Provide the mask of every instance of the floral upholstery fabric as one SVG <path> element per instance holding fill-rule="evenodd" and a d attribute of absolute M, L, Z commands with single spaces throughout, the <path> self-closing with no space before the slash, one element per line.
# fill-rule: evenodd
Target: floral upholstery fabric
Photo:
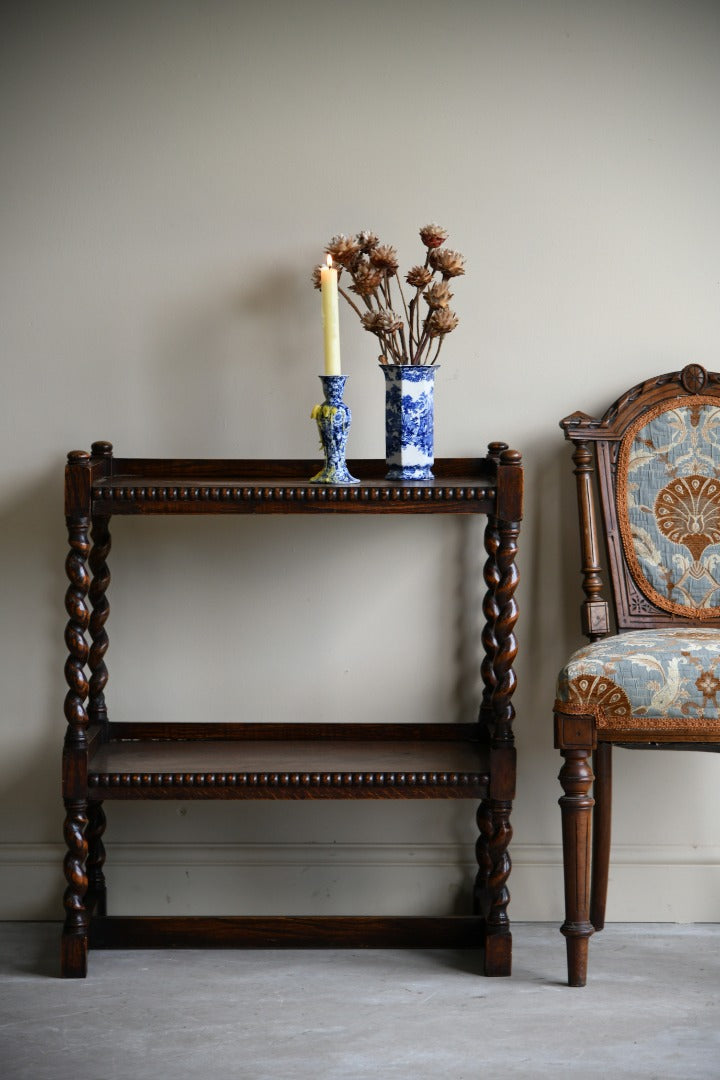
<path fill-rule="evenodd" d="M 607 716 L 628 716 L 674 718 L 700 716 L 720 718 L 720 630 L 705 628 L 642 630 L 607 638 L 582 647 L 573 654 L 558 678 L 557 704 L 568 703 L 573 709 L 588 706 Z"/>
<path fill-rule="evenodd" d="M 633 578 L 643 594 L 663 610 L 700 618 L 720 617 L 720 409 L 713 399 L 698 397 L 689 405 L 684 398 L 672 407 L 640 420 L 625 435 L 619 454 L 617 481 L 617 509 L 624 550 Z"/>

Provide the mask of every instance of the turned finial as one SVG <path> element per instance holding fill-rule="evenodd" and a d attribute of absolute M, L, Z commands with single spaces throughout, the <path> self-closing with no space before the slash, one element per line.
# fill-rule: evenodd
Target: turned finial
<path fill-rule="evenodd" d="M 488 455 L 493 460 L 498 461 L 502 452 L 508 449 L 508 444 L 504 442 L 496 441 L 488 443 Z"/>
<path fill-rule="evenodd" d="M 92 442 L 91 450 L 93 457 L 108 457 L 112 455 L 113 447 L 111 443 L 103 440 Z"/>
<path fill-rule="evenodd" d="M 503 464 L 512 465 L 520 465 L 522 462 L 522 456 L 520 452 L 516 450 L 505 448 L 501 454 L 500 459 Z"/>

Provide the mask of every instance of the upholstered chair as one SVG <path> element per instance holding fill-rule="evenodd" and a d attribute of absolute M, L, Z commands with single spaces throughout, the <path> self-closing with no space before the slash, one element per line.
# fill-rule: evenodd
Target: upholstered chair
<path fill-rule="evenodd" d="M 567 940 L 569 985 L 579 986 L 586 983 L 588 939 L 604 925 L 610 850 L 612 745 L 631 748 L 719 750 L 720 746 L 720 375 L 693 363 L 682 370 L 645 381 L 623 394 L 598 421 L 578 411 L 560 422 L 573 447 L 580 525 L 582 585 L 582 629 L 589 642 L 571 656 L 559 675 L 555 705 L 555 740 L 565 762 L 560 773 L 566 917 L 561 929 Z M 614 623 L 604 593 L 601 540 L 604 544 Z"/>

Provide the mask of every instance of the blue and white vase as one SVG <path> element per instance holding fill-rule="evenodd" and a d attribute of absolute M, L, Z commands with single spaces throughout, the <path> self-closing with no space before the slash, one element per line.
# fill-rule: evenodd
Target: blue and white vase
<path fill-rule="evenodd" d="M 434 392 L 435 366 L 391 365 L 380 365 L 386 380 L 386 459 L 388 479 L 421 480 L 433 477 L 434 451 Z"/>

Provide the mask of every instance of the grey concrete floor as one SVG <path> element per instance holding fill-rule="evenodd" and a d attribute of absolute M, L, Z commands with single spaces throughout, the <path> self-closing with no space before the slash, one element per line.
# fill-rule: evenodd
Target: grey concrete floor
<path fill-rule="evenodd" d="M 476 957 L 470 952 L 387 950 L 188 951 L 179 950 L 92 952 L 87 980 L 60 980 L 57 973 L 59 927 L 54 924 L 0 924 L 0 1075 L 7 1080 L 183 1080 L 200 1077 L 258 1080 L 358 1080 L 369 1075 L 387 1080 L 423 1080 L 427 1078 L 548 1077 L 716 1080 L 720 1077 L 720 926 L 612 925 L 591 941 L 590 980 L 585 989 L 564 986 L 564 943 L 554 925 L 518 923 L 514 928 L 514 973 L 511 979 L 488 979 L 476 974 Z"/>

